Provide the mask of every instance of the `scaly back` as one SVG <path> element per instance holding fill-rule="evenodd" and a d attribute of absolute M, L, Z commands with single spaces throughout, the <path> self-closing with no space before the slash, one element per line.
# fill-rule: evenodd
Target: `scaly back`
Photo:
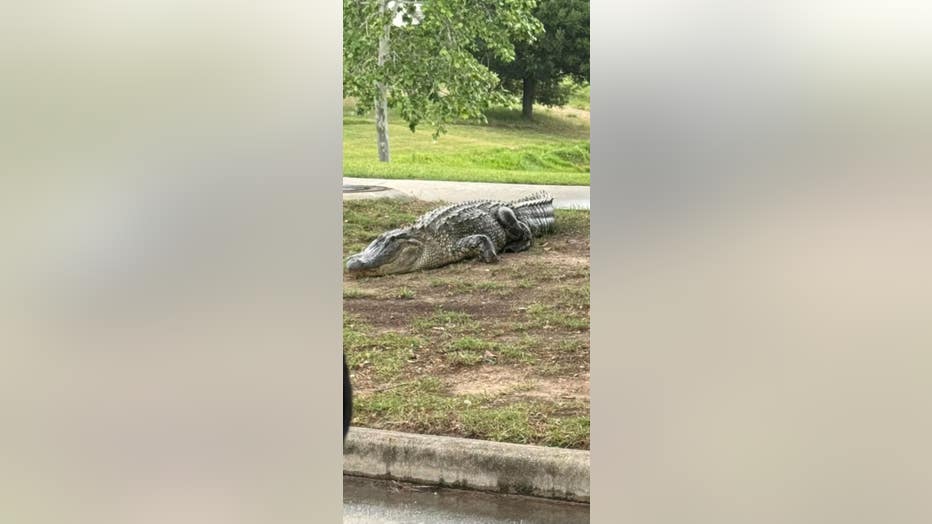
<path fill-rule="evenodd" d="M 414 226 L 415 228 L 436 230 L 440 225 L 451 220 L 455 221 L 458 216 L 470 213 L 472 208 L 482 209 L 491 213 L 500 206 L 507 206 L 514 211 L 518 219 L 528 224 L 535 237 L 553 230 L 554 220 L 553 196 L 545 191 L 538 192 L 510 202 L 491 200 L 476 200 L 457 203 L 432 210 L 418 218 Z"/>

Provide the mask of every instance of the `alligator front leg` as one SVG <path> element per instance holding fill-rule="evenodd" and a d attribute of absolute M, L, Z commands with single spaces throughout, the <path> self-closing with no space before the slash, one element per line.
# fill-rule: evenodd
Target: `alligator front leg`
<path fill-rule="evenodd" d="M 508 234 L 510 240 L 503 248 L 503 252 L 518 252 L 527 250 L 532 246 L 533 240 L 533 235 L 528 225 L 518 220 L 513 210 L 507 207 L 500 207 L 496 214 L 498 220 L 503 226 Z"/>
<path fill-rule="evenodd" d="M 488 235 L 477 234 L 465 237 L 457 241 L 454 247 L 455 252 L 464 258 L 469 258 L 478 257 L 484 262 L 488 263 L 497 262 L 499 258 L 496 252 L 494 244 Z"/>

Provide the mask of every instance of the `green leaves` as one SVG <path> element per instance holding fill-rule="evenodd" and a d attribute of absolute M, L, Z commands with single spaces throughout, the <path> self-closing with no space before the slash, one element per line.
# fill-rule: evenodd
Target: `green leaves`
<path fill-rule="evenodd" d="M 388 104 L 398 112 L 412 131 L 423 125 L 431 127 L 435 138 L 445 132 L 447 124 L 460 119 L 484 121 L 484 111 L 493 104 L 501 104 L 510 100 L 497 75 L 475 57 L 480 49 L 504 63 L 515 58 L 515 43 L 530 42 L 542 33 L 543 25 L 530 14 L 536 4 L 535 0 L 425 0 L 419 4 L 409 1 L 384 2 L 377 0 L 344 0 L 343 53 L 344 97 L 357 97 L 359 112 L 371 111 L 377 95 L 376 85 L 380 82 L 388 87 Z M 384 66 L 379 67 L 377 61 L 380 35 L 389 26 L 390 51 Z"/>
<path fill-rule="evenodd" d="M 589 81 L 589 0 L 540 0 L 532 14 L 544 25 L 544 32 L 532 41 L 517 42 L 514 49 L 515 55 L 514 60 L 501 60 L 492 48 L 481 49 L 478 56 L 489 63 L 491 69 L 499 75 L 504 86 L 511 92 L 521 93 L 527 78 L 534 87 L 532 94 L 535 101 L 547 105 L 564 105 L 570 94 L 561 84 L 564 79 L 570 78 L 578 82 Z"/>

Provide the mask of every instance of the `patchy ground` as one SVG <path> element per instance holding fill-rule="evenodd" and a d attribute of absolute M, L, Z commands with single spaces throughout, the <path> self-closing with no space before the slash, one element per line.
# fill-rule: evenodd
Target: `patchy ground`
<path fill-rule="evenodd" d="M 575 448 L 589 448 L 589 212 L 557 210 L 557 232 L 539 240 L 529 252 L 502 255 L 500 263 L 465 262 L 430 271 L 375 278 L 344 277 L 344 346 L 357 394 L 355 424 L 368 427 Z M 418 215 L 438 205 L 434 203 L 381 199 L 344 201 L 344 257 L 356 252 L 382 231 L 409 223 Z"/>

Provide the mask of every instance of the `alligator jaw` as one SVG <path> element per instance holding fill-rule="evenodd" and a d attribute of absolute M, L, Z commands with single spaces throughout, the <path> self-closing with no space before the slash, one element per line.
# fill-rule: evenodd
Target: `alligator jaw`
<path fill-rule="evenodd" d="M 361 277 L 368 276 L 372 276 L 378 274 L 377 266 L 372 265 L 371 261 L 366 260 L 359 254 L 350 257 L 345 264 L 346 268 L 350 274 Z"/>

